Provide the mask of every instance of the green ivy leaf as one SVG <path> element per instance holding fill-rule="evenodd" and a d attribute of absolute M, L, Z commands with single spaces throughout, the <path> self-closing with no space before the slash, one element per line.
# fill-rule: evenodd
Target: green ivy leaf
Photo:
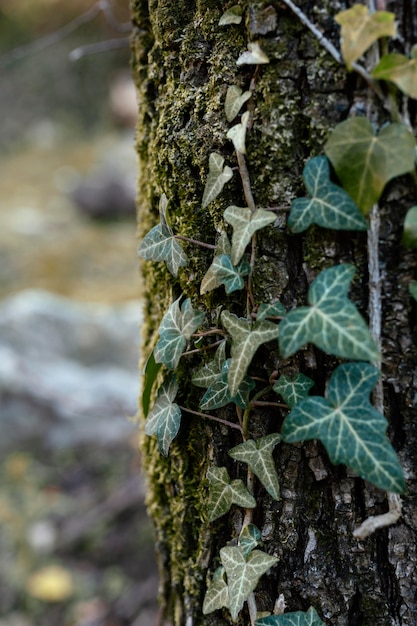
<path fill-rule="evenodd" d="M 315 223 L 324 228 L 330 228 L 338 230 L 367 230 L 367 224 L 356 205 L 344 190 L 330 181 L 330 171 L 328 159 L 322 155 L 309 159 L 303 171 L 303 180 L 311 198 L 297 198 L 292 203 L 288 221 L 288 225 L 292 232 L 298 233 L 307 229 L 311 224 Z"/>
<path fill-rule="evenodd" d="M 260 229 L 274 222 L 276 218 L 275 214 L 269 211 L 262 209 L 257 209 L 254 213 L 248 208 L 243 208 L 231 205 L 224 211 L 224 220 L 233 227 L 232 246 L 232 261 L 235 265 L 239 262 L 243 255 L 247 246 L 250 242 L 254 233 Z"/>
<path fill-rule="evenodd" d="M 281 437 L 278 433 L 274 433 L 255 440 L 248 440 L 230 450 L 229 455 L 236 460 L 244 462 L 248 464 L 253 472 L 258 478 L 271 496 L 276 500 L 280 500 L 279 489 L 279 483 L 274 461 L 272 456 L 273 450 L 277 444 L 281 441 Z"/>
<path fill-rule="evenodd" d="M 188 261 L 187 257 L 183 249 L 176 239 L 169 225 L 167 217 L 167 206 L 168 202 L 164 193 L 160 200 L 159 209 L 160 219 L 160 223 L 149 231 L 142 241 L 138 249 L 138 254 L 143 259 L 156 262 L 161 261 L 165 262 L 170 273 L 177 277 L 179 268 L 187 265 Z"/>
<path fill-rule="evenodd" d="M 209 496 L 207 506 L 210 523 L 228 512 L 233 504 L 245 508 L 256 508 L 256 501 L 246 488 L 242 480 L 239 479 L 231 480 L 226 468 L 222 467 L 213 467 L 208 470 L 207 476 L 210 484 Z"/>
<path fill-rule="evenodd" d="M 309 306 L 298 307 L 288 313 L 279 325 L 279 341 L 281 352 L 285 359 L 310 342 L 326 352 L 344 358 L 359 360 L 377 361 L 380 357 L 377 346 L 371 336 L 368 327 L 352 302 L 348 299 L 347 294 L 355 269 L 352 265 L 344 264 L 322 271 L 311 284 L 308 293 Z"/>
<path fill-rule="evenodd" d="M 223 365 L 222 372 L 210 386 L 207 390 L 202 399 L 200 405 L 201 409 L 205 411 L 219 408 L 228 404 L 233 403 L 244 409 L 248 408 L 250 391 L 255 387 L 255 383 L 250 377 L 245 377 L 239 386 L 237 393 L 233 396 L 230 395 L 228 383 L 228 372 L 230 367 L 231 359 L 228 359 Z"/>
<path fill-rule="evenodd" d="M 250 273 L 250 265 L 245 259 L 238 264 L 234 265 L 230 256 L 224 254 L 222 255 L 216 255 L 213 261 L 211 268 L 212 275 L 224 286 L 227 294 L 243 289 L 244 285 L 244 277 Z M 204 288 L 208 288 L 206 284 Z"/>
<path fill-rule="evenodd" d="M 325 152 L 334 167 L 338 177 L 345 189 L 365 215 L 379 199 L 386 184 L 392 179 L 413 170 L 415 159 L 415 139 L 405 126 L 395 123 L 386 126 L 375 136 L 370 122 L 362 117 L 354 117 L 336 126 L 325 146 Z"/>
<path fill-rule="evenodd" d="M 242 9 L 239 5 L 235 5 L 231 7 L 231 8 L 224 12 L 219 21 L 219 26 L 234 24 L 240 24 L 242 20 Z"/>
<path fill-rule="evenodd" d="M 204 313 L 193 309 L 189 298 L 185 300 L 180 308 L 179 302 L 181 297 L 172 304 L 162 320 L 159 329 L 160 338 L 154 349 L 154 356 L 156 363 L 163 363 L 167 368 L 172 370 L 176 369 L 187 342 L 191 336 L 203 322 L 205 317 Z"/>
<path fill-rule="evenodd" d="M 261 321 L 271 317 L 273 318 L 278 317 L 280 318 L 285 316 L 287 312 L 284 306 L 280 302 L 276 301 L 271 303 L 264 303 L 260 304 L 257 310 L 257 321 Z"/>
<path fill-rule="evenodd" d="M 231 122 L 239 113 L 242 107 L 247 100 L 251 97 L 252 93 L 251 91 L 246 91 L 242 93 L 242 89 L 235 85 L 233 85 L 228 88 L 226 95 L 225 104 L 225 111 L 226 117 L 228 122 Z"/>
<path fill-rule="evenodd" d="M 223 340 L 217 349 L 213 360 L 203 365 L 192 377 L 192 383 L 196 386 L 208 389 L 218 378 L 222 372 L 222 367 L 226 359 L 226 340 Z"/>
<path fill-rule="evenodd" d="M 178 385 L 173 376 L 170 376 L 163 384 L 159 390 L 155 405 L 148 415 L 145 424 L 145 435 L 151 435 L 156 434 L 159 448 L 161 453 L 167 457 L 168 451 L 171 443 L 177 434 L 180 426 L 181 418 L 181 411 L 178 405 L 173 402 L 178 392 Z"/>
<path fill-rule="evenodd" d="M 255 626 L 324 626 L 324 622 L 322 621 L 314 608 L 310 606 L 310 609 L 306 612 L 297 611 L 280 615 L 273 615 L 259 619 L 255 622 Z"/>
<path fill-rule="evenodd" d="M 405 246 L 409 248 L 417 248 L 417 206 L 412 206 L 408 211 L 406 215 L 404 223 L 403 240 Z"/>
<path fill-rule="evenodd" d="M 236 62 L 238 66 L 247 64 L 251 65 L 266 64 L 270 62 L 268 57 L 263 51 L 260 47 L 259 42 L 256 41 L 248 43 L 248 51 L 246 51 L 240 55 Z"/>
<path fill-rule="evenodd" d="M 200 287 L 200 294 L 202 295 L 219 287 L 222 283 L 216 273 L 216 266 L 214 265 L 214 261 L 216 257 L 225 254 L 231 256 L 231 245 L 228 238 L 226 233 L 222 232 L 219 239 L 213 261 L 202 280 Z"/>
<path fill-rule="evenodd" d="M 246 133 L 250 115 L 247 110 L 241 117 L 241 122 L 237 124 L 230 128 L 226 135 L 233 143 L 236 151 L 242 154 L 246 154 L 246 148 L 245 144 L 246 140 Z"/>
<path fill-rule="evenodd" d="M 221 561 L 226 571 L 229 590 L 229 607 L 233 621 L 236 620 L 238 615 L 250 593 L 255 589 L 261 576 L 269 570 L 278 560 L 277 558 L 259 550 L 252 551 L 246 560 L 243 549 L 233 546 L 225 546 L 220 551 L 220 555 Z"/>
<path fill-rule="evenodd" d="M 259 545 L 262 545 L 261 535 L 261 531 L 253 524 L 246 524 L 243 528 L 239 536 L 239 545 L 243 551 L 246 559 L 252 551 Z"/>
<path fill-rule="evenodd" d="M 412 281 L 409 286 L 409 291 L 411 296 L 417 301 L 417 281 Z"/>
<path fill-rule="evenodd" d="M 396 35 L 395 14 L 387 11 L 377 11 L 370 13 L 368 8 L 360 4 L 356 4 L 352 8 L 338 13 L 335 17 L 336 22 L 341 26 L 341 48 L 343 57 L 349 70 L 352 70 L 352 64 L 376 41 L 382 37 L 393 37 Z"/>
<path fill-rule="evenodd" d="M 271 322 L 265 321 L 257 322 L 252 326 L 246 319 L 240 318 L 233 314 L 227 311 L 223 311 L 221 315 L 221 319 L 224 326 L 232 338 L 231 352 L 232 360 L 230 366 L 228 377 L 229 390 L 232 397 L 235 396 L 241 383 L 245 376 L 250 363 L 257 350 L 262 344 L 270 341 L 278 337 L 278 326 Z"/>
<path fill-rule="evenodd" d="M 153 387 L 161 367 L 161 363 L 156 364 L 154 356 L 154 352 L 152 351 L 147 360 L 144 369 L 144 380 L 142 396 L 142 403 L 143 413 L 146 418 L 149 411 L 150 400 Z"/>
<path fill-rule="evenodd" d="M 400 88 L 402 92 L 411 97 L 417 100 L 417 57 L 409 58 L 401 54 L 391 53 L 383 56 L 378 64 L 370 74 L 377 80 L 384 80 L 393 82 L 396 86 Z"/>
<path fill-rule="evenodd" d="M 313 380 L 301 373 L 299 373 L 294 377 L 292 378 L 286 375 L 281 375 L 277 382 L 273 385 L 273 390 L 281 396 L 291 409 L 299 401 L 308 396 L 309 391 L 314 384 Z"/>
<path fill-rule="evenodd" d="M 203 602 L 203 614 L 205 615 L 224 607 L 228 609 L 229 597 L 229 593 L 227 584 L 225 578 L 225 571 L 223 566 L 219 566 L 214 572 L 212 580 L 209 584 Z"/>
<path fill-rule="evenodd" d="M 335 464 L 343 463 L 349 466 L 360 476 L 384 490 L 394 492 L 404 492 L 404 480 L 401 468 L 395 453 L 385 433 L 387 426 L 386 418 L 369 403 L 369 395 L 380 375 L 379 371 L 373 366 L 367 363 L 347 363 L 338 366 L 332 375 L 327 390 L 326 398 L 320 397 L 309 397 L 297 403 L 285 420 L 282 431 L 285 441 L 292 442 L 313 439 L 320 439 L 328 452 L 331 461 Z"/>
<path fill-rule="evenodd" d="M 209 161 L 209 171 L 203 195 L 202 204 L 202 208 L 207 207 L 221 192 L 224 186 L 233 176 L 233 170 L 228 166 L 224 166 L 224 158 L 219 154 L 214 152 L 210 154 Z"/>

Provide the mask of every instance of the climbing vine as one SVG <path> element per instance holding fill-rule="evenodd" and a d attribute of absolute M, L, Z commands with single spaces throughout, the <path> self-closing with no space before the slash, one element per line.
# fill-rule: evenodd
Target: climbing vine
<path fill-rule="evenodd" d="M 160 198 L 159 223 L 146 234 L 139 247 L 140 257 L 152 262 L 164 261 L 173 277 L 189 263 L 181 241 L 213 250 L 213 258 L 199 286 L 202 295 L 223 287 L 227 294 L 244 290 L 244 316 L 239 317 L 225 308 L 219 312 L 217 327 L 209 327 L 205 314 L 181 296 L 173 302 L 159 325 L 159 338 L 145 366 L 143 401 L 146 435 L 156 435 L 160 452 L 166 456 L 179 430 L 184 409 L 239 431 L 243 441 L 229 451 L 229 457 L 247 466 L 247 481 L 231 479 L 226 467 L 210 466 L 207 475 L 209 486 L 207 513 L 210 523 L 227 513 L 234 504 L 245 510 L 241 532 L 219 551 L 219 566 L 209 579 L 203 606 L 204 615 L 226 607 L 235 621 L 246 601 L 252 626 L 315 625 L 324 624 L 312 606 L 307 612 L 285 613 L 285 601 L 280 597 L 272 613 L 258 613 L 253 593 L 261 576 L 279 561 L 262 549 L 261 532 L 252 522 L 256 502 L 253 485 L 256 477 L 274 500 L 280 499 L 280 484 L 272 453 L 281 441 L 291 443 L 313 439 L 321 440 L 333 464 L 342 463 L 389 494 L 390 512 L 383 520 L 367 521 L 355 533 L 361 538 L 383 524 L 395 522 L 400 514 L 399 497 L 406 487 L 402 469 L 386 434 L 387 424 L 380 395 L 380 321 L 371 311 L 369 327 L 348 294 L 356 271 L 354 265 L 342 264 L 322 270 L 310 284 L 305 304 L 288 311 L 280 302 L 256 302 L 251 284 L 257 260 L 257 232 L 274 225 L 278 215 L 287 210 L 287 229 L 294 234 L 306 231 L 313 223 L 322 228 L 349 231 L 368 231 L 369 272 L 379 272 L 372 264 L 377 256 L 378 201 L 389 180 L 415 171 L 415 138 L 397 109 L 397 88 L 407 97 L 417 98 L 417 51 L 413 49 L 410 57 L 389 53 L 387 39 L 396 36 L 395 14 L 385 11 L 371 11 L 360 3 L 334 17 L 341 28 L 341 52 L 332 46 L 291 0 L 283 0 L 335 59 L 363 76 L 373 93 L 390 109 L 391 122 L 379 129 L 365 117 L 352 117 L 331 129 L 323 153 L 307 160 L 303 172 L 306 197 L 294 198 L 289 207 L 256 207 L 246 160 L 246 137 L 252 125 L 250 102 L 256 81 L 245 92 L 235 84 L 228 87 L 224 106 L 226 120 L 232 124 L 225 137 L 233 143 L 247 207 L 231 205 L 223 211 L 223 226 L 215 242 L 200 242 L 173 232 L 169 217 L 169 199 L 164 195 Z M 301 371 L 293 376 L 273 373 L 267 382 L 250 375 L 250 366 L 259 347 L 277 341 L 282 358 L 287 359 L 309 344 L 344 361 L 335 367 L 323 396 L 309 395 L 314 382 Z M 276 393 L 275 405 L 287 411 L 281 430 L 255 439 L 251 431 L 251 413 L 264 394 Z M 191 353 L 205 355 L 200 367 L 193 372 L 191 382 L 203 390 L 199 407 L 189 408 L 177 404 L 178 385 L 175 374 L 182 359 Z M 218 152 L 209 155 L 208 170 L 202 201 L 203 210 L 216 200 L 235 173 Z M 255 72 L 270 61 L 257 40 L 236 60 L 237 66 L 255 66 Z M 410 207 L 404 225 L 404 245 L 417 248 L 417 207 Z M 370 71 L 358 62 L 366 51 L 380 43 L 384 52 Z M 223 14 L 219 26 L 240 25 L 244 15 L 238 4 Z M 235 421 L 227 421 L 210 412 L 228 405 L 235 405 Z M 380 306 L 380 295 L 371 285 L 370 308 Z M 415 281 L 409 287 L 411 296 L 417 300 L 417 289 Z M 161 368 L 167 370 L 156 394 Z M 196 346 L 187 352 L 191 340 Z M 212 358 L 205 356 L 213 349 Z"/>

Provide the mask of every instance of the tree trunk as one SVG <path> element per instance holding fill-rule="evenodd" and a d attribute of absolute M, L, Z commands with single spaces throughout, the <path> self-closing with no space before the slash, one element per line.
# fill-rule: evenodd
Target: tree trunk
<path fill-rule="evenodd" d="M 170 218 L 174 233 L 215 245 L 219 228 L 224 227 L 223 212 L 230 205 L 246 206 L 233 144 L 225 137 L 230 127 L 223 112 L 226 92 L 229 85 L 254 89 L 247 106 L 253 121 L 246 138 L 246 160 L 256 206 L 287 208 L 295 197 L 306 195 L 301 176 L 306 159 L 321 154 L 330 131 L 341 121 L 370 110 L 379 127 L 390 118 L 360 77 L 337 62 L 285 3 L 242 0 L 243 22 L 219 27 L 219 18 L 233 4 L 225 0 L 132 0 L 133 34 L 133 70 L 139 94 L 137 145 L 140 169 L 138 211 L 140 240 L 158 222 L 158 203 L 163 193 L 168 197 Z M 337 626 L 415 625 L 417 618 L 417 478 L 417 431 L 414 406 L 417 391 L 416 306 L 407 289 L 415 274 L 415 253 L 402 245 L 403 216 L 416 201 L 415 183 L 409 174 L 388 183 L 380 203 L 379 261 L 382 274 L 382 371 L 384 408 L 390 440 L 400 459 L 407 482 L 402 518 L 394 525 L 380 530 L 361 541 L 352 532 L 366 517 L 387 511 L 387 493 L 358 477 L 344 465 L 332 465 L 323 446 L 315 441 L 277 446 L 274 456 L 281 487 L 281 500 L 274 500 L 259 483 L 254 484 L 257 506 L 252 520 L 262 532 L 263 550 L 278 557 L 279 563 L 261 578 L 255 592 L 257 611 L 272 611 L 278 594 L 284 595 L 288 611 L 306 611 L 312 605 L 326 624 Z M 214 465 L 227 467 L 231 477 L 246 480 L 246 466 L 230 458 L 227 451 L 243 441 L 238 430 L 183 410 L 181 428 L 166 457 L 159 453 L 155 436 L 140 437 L 148 485 L 148 507 L 155 526 L 161 581 L 161 605 L 166 624 L 192 626 L 233 624 L 228 609 L 203 615 L 202 605 L 208 579 L 219 564 L 219 550 L 239 534 L 243 519 L 242 509 L 233 505 L 228 514 L 211 523 L 207 522 L 207 469 Z M 259 232 L 252 287 L 255 304 L 279 300 L 288 310 L 305 304 L 308 285 L 322 270 L 343 263 L 353 263 L 357 269 L 349 296 L 365 318 L 368 314 L 369 282 L 366 233 L 336 231 L 313 226 L 302 234 L 291 234 L 286 226 L 287 211 L 278 210 L 276 223 Z M 206 311 L 209 326 L 218 326 L 221 307 L 245 318 L 247 310 L 245 290 L 226 295 L 223 287 L 200 296 L 200 283 L 212 260 L 214 251 L 182 242 L 190 261 L 173 279 L 163 263 L 142 262 L 145 317 L 142 345 L 144 359 L 150 354 L 157 340 L 159 323 L 173 301 L 182 296 L 190 298 L 194 308 Z M 321 395 L 339 360 L 310 345 L 284 360 L 275 341 L 262 345 L 250 367 L 251 374 L 268 381 L 272 373 L 302 372 L 314 379 L 314 395 Z M 339 29 L 333 17 L 353 2 L 296 0 L 299 7 L 329 40 L 339 47 Z M 211 152 L 220 153 L 235 173 L 218 197 L 202 210 L 202 199 Z M 180 388 L 178 404 L 198 412 L 202 390 L 190 384 L 191 373 L 201 366 L 203 353 L 182 357 L 177 373 Z M 279 431 L 289 409 L 272 406 L 254 406 L 249 430 L 254 438 Z M 417 2 L 394 0 L 386 4 L 396 15 L 406 51 L 417 39 Z M 235 65 L 250 41 L 258 41 L 271 62 L 264 65 Z M 236 422 L 233 404 L 209 413 L 228 421 Z M 411 124 L 415 124 L 416 102 L 404 100 Z M 250 624 L 246 604 L 237 624 Z"/>

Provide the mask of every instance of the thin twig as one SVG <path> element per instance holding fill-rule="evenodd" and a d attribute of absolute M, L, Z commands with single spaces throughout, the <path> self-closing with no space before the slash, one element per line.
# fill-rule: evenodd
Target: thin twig
<path fill-rule="evenodd" d="M 250 179 L 245 157 L 243 154 L 236 150 L 237 159 L 239 168 L 240 175 L 242 180 L 243 189 L 245 198 L 247 205 L 253 213 L 256 209 L 255 203 L 252 192 L 251 187 Z"/>
<path fill-rule="evenodd" d="M 251 401 L 251 405 L 254 406 L 260 406 L 282 408 L 287 409 L 289 408 L 287 404 L 283 403 L 275 402 L 262 401 L 254 400 L 256 401 Z"/>
<path fill-rule="evenodd" d="M 182 353 L 182 356 L 188 356 L 193 354 L 200 353 L 206 350 L 209 350 L 216 347 L 220 345 L 224 340 L 223 339 L 217 341 L 213 343 L 202 347 L 187 351 Z"/>
<path fill-rule="evenodd" d="M 74 62 L 79 60 L 84 57 L 109 51 L 129 47 L 130 43 L 130 39 L 127 37 L 112 39 L 90 44 L 73 49 L 69 54 L 69 59 Z"/>
<path fill-rule="evenodd" d="M 214 250 L 218 249 L 216 245 L 206 243 L 201 241 L 186 237 L 182 235 L 177 234 L 173 236 L 177 239 L 183 240 L 198 246 Z"/>
<path fill-rule="evenodd" d="M 187 412 L 191 414 L 210 419 L 210 420 L 218 422 L 231 428 L 233 428 L 242 432 L 242 429 L 240 425 L 223 419 L 216 416 L 200 412 L 195 411 L 185 407 L 179 406 L 180 410 Z"/>

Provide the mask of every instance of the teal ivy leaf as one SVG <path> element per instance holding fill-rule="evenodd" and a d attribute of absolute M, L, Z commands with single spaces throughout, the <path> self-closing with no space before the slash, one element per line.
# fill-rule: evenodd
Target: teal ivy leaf
<path fill-rule="evenodd" d="M 330 169 L 328 160 L 324 155 L 309 159 L 303 170 L 303 180 L 311 198 L 297 198 L 292 203 L 288 223 L 290 230 L 295 233 L 302 232 L 314 223 L 324 228 L 329 228 L 339 230 L 367 230 L 367 224 L 358 208 L 348 194 L 340 187 L 330 182 Z"/>
<path fill-rule="evenodd" d="M 149 411 L 150 401 L 152 391 L 155 381 L 160 370 L 162 364 L 160 363 L 156 364 L 154 356 L 154 352 L 152 351 L 147 360 L 144 369 L 144 380 L 142 396 L 142 405 L 144 416 L 147 417 Z"/>
<path fill-rule="evenodd" d="M 227 575 L 227 582 L 229 589 L 229 607 L 233 621 L 236 620 L 238 615 L 249 595 L 256 587 L 261 576 L 269 570 L 278 560 L 277 558 L 259 550 L 252 551 L 247 559 L 242 549 L 234 546 L 225 546 L 220 551 L 220 557 Z"/>
<path fill-rule="evenodd" d="M 139 256 L 145 260 L 154 261 L 165 261 L 170 273 L 177 277 L 179 268 L 187 265 L 188 261 L 187 257 L 182 247 L 176 239 L 169 225 L 167 217 L 167 200 L 165 194 L 161 198 L 159 207 L 160 223 L 150 230 L 140 244 L 138 251 Z"/>
<path fill-rule="evenodd" d="M 404 245 L 409 248 L 417 248 L 417 206 L 412 206 L 408 211 L 405 218 L 404 225 L 403 237 Z"/>
<path fill-rule="evenodd" d="M 414 46 L 414 55 L 410 58 L 401 54 L 393 53 L 384 55 L 378 64 L 370 74 L 377 80 L 387 80 L 393 82 L 396 86 L 400 88 L 402 92 L 411 97 L 417 100 L 417 50 Z"/>
<path fill-rule="evenodd" d="M 412 297 L 417 301 L 417 281 L 412 281 L 409 286 L 409 291 Z"/>
<path fill-rule="evenodd" d="M 385 186 L 391 179 L 414 170 L 416 142 L 414 136 L 404 125 L 393 123 L 383 127 L 376 137 L 370 122 L 365 117 L 354 117 L 336 126 L 325 146 L 325 153 L 331 162 L 342 185 L 365 215 L 379 199 Z"/>
<path fill-rule="evenodd" d="M 233 227 L 232 246 L 232 261 L 235 265 L 239 262 L 243 255 L 247 246 L 250 242 L 254 233 L 260 229 L 274 222 L 276 218 L 275 214 L 260 208 L 253 212 L 248 208 L 243 208 L 235 206 L 229 206 L 224 213 L 224 219 Z"/>
<path fill-rule="evenodd" d="M 231 255 L 231 245 L 226 233 L 222 232 L 219 239 L 213 261 L 202 280 L 200 287 L 200 294 L 202 295 L 217 288 L 223 284 L 217 274 L 217 266 L 214 262 L 218 256 L 225 255 Z"/>
<path fill-rule="evenodd" d="M 278 326 L 272 322 L 265 321 L 257 322 L 252 326 L 246 319 L 240 318 L 233 314 L 227 311 L 223 311 L 221 315 L 221 319 L 224 326 L 232 338 L 231 353 L 232 359 L 229 370 L 228 379 L 229 388 L 231 396 L 235 396 L 251 362 L 257 350 L 262 344 L 278 338 Z"/>
<path fill-rule="evenodd" d="M 233 176 L 233 170 L 228 166 L 224 166 L 224 158 L 219 154 L 214 152 L 210 154 L 209 161 L 209 171 L 203 195 L 202 204 L 203 208 L 207 207 L 221 192 L 224 186 Z"/>
<path fill-rule="evenodd" d="M 298 402 L 307 396 L 314 383 L 311 379 L 302 373 L 298 373 L 295 377 L 292 378 L 286 375 L 281 375 L 277 382 L 273 385 L 273 390 L 281 396 L 291 409 L 297 402 Z"/>
<path fill-rule="evenodd" d="M 281 303 L 277 301 L 278 302 L 267 303 L 263 303 L 259 305 L 257 312 L 257 321 L 261 321 L 270 318 L 276 318 L 276 317 L 280 318 L 285 316 L 287 312 L 285 308 Z"/>
<path fill-rule="evenodd" d="M 324 622 L 322 621 L 314 608 L 310 606 L 310 609 L 306 612 L 297 611 L 280 615 L 273 615 L 259 619 L 255 622 L 255 626 L 324 626 Z"/>
<path fill-rule="evenodd" d="M 177 434 L 180 426 L 181 418 L 181 411 L 178 405 L 174 401 L 178 391 L 178 385 L 173 376 L 170 376 L 159 389 L 157 398 L 155 404 L 149 413 L 145 423 L 145 435 L 151 435 L 156 434 L 159 448 L 162 454 L 167 456 L 170 445 Z"/>
<path fill-rule="evenodd" d="M 293 442 L 312 439 L 321 439 L 333 464 L 343 463 L 349 466 L 360 476 L 386 491 L 399 492 L 404 491 L 404 480 L 401 468 L 395 453 L 385 433 L 387 425 L 386 419 L 369 403 L 369 395 L 380 375 L 379 371 L 373 366 L 367 363 L 348 363 L 338 366 L 332 375 L 327 390 L 326 398 L 313 396 L 298 402 L 284 421 L 282 434 L 286 442 Z"/>
<path fill-rule="evenodd" d="M 203 614 L 205 615 L 224 607 L 228 609 L 229 597 L 229 593 L 227 584 L 225 578 L 225 571 L 223 566 L 219 566 L 214 572 L 212 580 L 209 584 L 203 602 Z"/>
<path fill-rule="evenodd" d="M 261 531 L 253 524 L 246 524 L 243 528 L 239 536 L 239 545 L 243 551 L 246 559 L 252 551 L 259 545 L 262 545 L 261 535 Z"/>
<path fill-rule="evenodd" d="M 288 313 L 279 325 L 279 340 L 281 352 L 285 358 L 295 353 L 303 346 L 310 342 L 326 352 L 344 358 L 359 360 L 368 360 L 372 362 L 379 360 L 379 352 L 366 324 L 354 305 L 346 296 L 355 271 L 352 265 L 344 264 L 335 266 L 321 272 L 312 283 L 308 292 L 308 301 L 310 305 L 297 308 Z"/>
<path fill-rule="evenodd" d="M 250 377 L 245 377 L 239 387 L 234 397 L 230 395 L 228 383 L 228 372 L 230 367 L 231 359 L 228 359 L 223 365 L 221 374 L 216 379 L 207 390 L 202 399 L 200 404 L 201 410 L 210 410 L 222 407 L 230 403 L 234 403 L 244 409 L 248 408 L 250 391 L 255 387 L 255 383 Z"/>
<path fill-rule="evenodd" d="M 230 128 L 226 135 L 233 143 L 236 151 L 242 154 L 246 154 L 246 148 L 245 144 L 246 140 L 246 133 L 249 121 L 250 114 L 247 110 L 241 117 L 241 122 L 237 124 Z"/>
<path fill-rule="evenodd" d="M 210 523 L 227 513 L 233 504 L 245 508 L 256 508 L 256 501 L 246 488 L 242 480 L 239 479 L 231 480 L 226 468 L 222 467 L 213 467 L 208 470 L 207 476 L 210 483 L 209 497 L 207 505 L 209 518 Z"/>
<path fill-rule="evenodd" d="M 281 441 L 281 437 L 279 433 L 274 433 L 255 440 L 248 440 L 230 450 L 229 455 L 236 460 L 244 462 L 248 464 L 253 472 L 258 478 L 268 492 L 274 499 L 279 500 L 280 496 L 279 491 L 279 483 L 274 461 L 272 456 L 273 450 L 277 444 Z"/>
<path fill-rule="evenodd" d="M 179 302 L 181 297 L 172 304 L 162 320 L 159 329 L 160 338 L 154 349 L 154 358 L 157 363 L 163 363 L 167 368 L 172 370 L 176 369 L 187 342 L 191 336 L 203 322 L 205 316 L 203 312 L 195 311 L 192 307 L 190 298 L 185 300 L 180 308 Z"/>
<path fill-rule="evenodd" d="M 229 9 L 224 12 L 219 21 L 219 26 L 234 24 L 240 24 L 242 20 L 242 7 L 238 5 L 234 5 Z"/>
<path fill-rule="evenodd" d="M 192 377 L 192 383 L 196 386 L 207 389 L 218 379 L 222 372 L 222 367 L 226 359 L 226 340 L 223 340 L 217 349 L 213 360 L 203 365 Z"/>
<path fill-rule="evenodd" d="M 235 85 L 233 85 L 228 88 L 226 95 L 225 104 L 225 110 L 227 121 L 230 122 L 237 116 L 244 103 L 251 97 L 252 93 L 251 91 L 245 91 L 243 94 L 241 88 Z"/>
<path fill-rule="evenodd" d="M 233 265 L 232 260 L 229 255 L 224 254 L 215 256 L 211 268 L 212 273 L 225 288 L 227 295 L 244 287 L 244 277 L 250 273 L 250 265 L 246 260 L 242 260 L 238 265 Z"/>

